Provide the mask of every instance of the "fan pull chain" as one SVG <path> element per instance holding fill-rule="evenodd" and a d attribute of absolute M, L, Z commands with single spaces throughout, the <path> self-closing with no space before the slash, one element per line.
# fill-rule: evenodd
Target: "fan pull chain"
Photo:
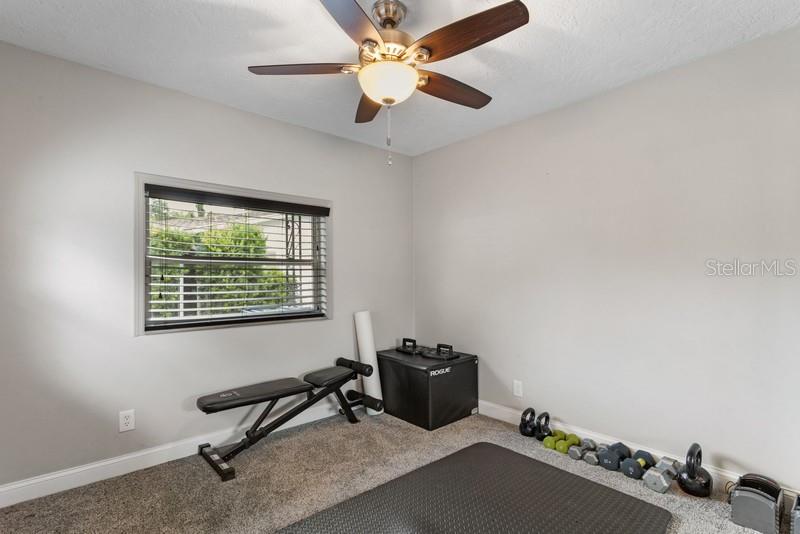
<path fill-rule="evenodd" d="M 387 151 L 387 166 L 392 166 L 391 142 L 391 106 L 387 106 L 387 135 L 386 139 Z"/>

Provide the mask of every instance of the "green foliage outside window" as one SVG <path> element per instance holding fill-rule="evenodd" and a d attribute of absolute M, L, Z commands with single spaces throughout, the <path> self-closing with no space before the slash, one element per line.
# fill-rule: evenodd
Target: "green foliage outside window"
<path fill-rule="evenodd" d="M 244 308 L 278 306 L 291 303 L 296 294 L 296 279 L 282 270 L 256 265 L 233 264 L 223 265 L 186 262 L 182 264 L 172 260 L 151 259 L 150 309 L 159 318 L 176 317 L 182 296 L 184 315 L 204 315 L 237 312 Z M 160 229 L 151 225 L 148 255 L 154 257 L 209 256 L 215 258 L 264 258 L 267 248 L 267 238 L 260 229 L 244 224 L 232 224 L 226 228 L 193 232 L 169 227 Z M 171 215 L 164 213 L 165 219 Z M 183 288 L 180 284 L 183 275 Z"/>

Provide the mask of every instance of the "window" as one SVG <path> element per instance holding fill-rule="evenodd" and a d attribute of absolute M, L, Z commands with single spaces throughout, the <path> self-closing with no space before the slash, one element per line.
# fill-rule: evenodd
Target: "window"
<path fill-rule="evenodd" d="M 327 315 L 326 230 L 329 207 L 188 189 L 144 182 L 144 331 L 150 331 L 306 318 L 321 318 Z"/>

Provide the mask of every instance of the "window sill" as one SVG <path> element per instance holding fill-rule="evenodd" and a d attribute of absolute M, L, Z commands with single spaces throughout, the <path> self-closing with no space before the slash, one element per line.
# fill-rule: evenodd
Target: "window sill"
<path fill-rule="evenodd" d="M 148 326 L 138 335 L 143 335 L 160 334 L 214 329 L 269 324 L 282 324 L 300 322 L 327 320 L 331 318 L 330 314 L 320 313 L 314 313 L 312 314 L 300 314 L 293 316 L 279 316 L 255 317 L 244 319 L 233 319 L 213 321 L 197 323 L 169 324 Z"/>

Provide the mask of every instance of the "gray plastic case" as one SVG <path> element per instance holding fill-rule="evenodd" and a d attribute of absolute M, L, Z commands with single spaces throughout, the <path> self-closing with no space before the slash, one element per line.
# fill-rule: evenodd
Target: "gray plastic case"
<path fill-rule="evenodd" d="M 735 524 L 749 528 L 765 534 L 779 534 L 784 495 L 782 490 L 777 501 L 771 496 L 755 488 L 741 487 L 736 487 L 731 495 L 731 519 Z"/>

